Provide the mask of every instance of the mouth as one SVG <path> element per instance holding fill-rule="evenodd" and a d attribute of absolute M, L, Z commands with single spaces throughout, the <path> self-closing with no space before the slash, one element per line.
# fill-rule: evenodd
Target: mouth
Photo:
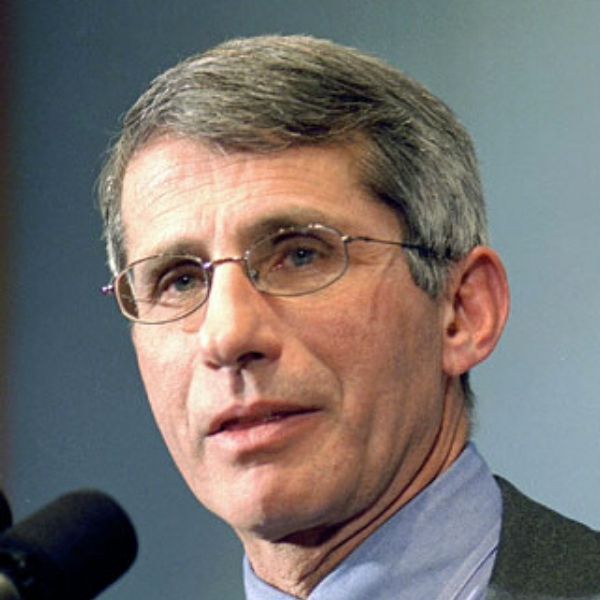
<path fill-rule="evenodd" d="M 221 433 L 241 431 L 275 423 L 316 412 L 315 408 L 309 408 L 289 406 L 272 406 L 264 404 L 256 404 L 246 408 L 239 408 L 228 411 L 218 416 L 212 423 L 207 436 L 213 436 Z"/>

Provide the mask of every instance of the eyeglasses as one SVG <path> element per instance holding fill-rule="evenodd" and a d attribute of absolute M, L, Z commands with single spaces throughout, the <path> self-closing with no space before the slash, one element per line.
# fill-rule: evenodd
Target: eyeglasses
<path fill-rule="evenodd" d="M 345 235 L 331 227 L 319 224 L 311 224 L 301 227 L 285 227 L 257 241 L 240 256 L 206 261 L 197 256 L 181 254 L 160 254 L 138 260 L 130 264 L 102 289 L 103 295 L 114 295 L 124 316 L 131 321 L 147 324 L 160 324 L 182 319 L 207 302 L 215 267 L 227 263 L 239 263 L 255 288 L 265 294 L 276 296 L 299 296 L 316 292 L 332 284 L 343 276 L 349 265 L 348 245 L 355 242 L 364 242 L 390 245 L 417 252 L 423 258 L 437 258 L 435 251 L 421 245 L 356 236 Z"/>

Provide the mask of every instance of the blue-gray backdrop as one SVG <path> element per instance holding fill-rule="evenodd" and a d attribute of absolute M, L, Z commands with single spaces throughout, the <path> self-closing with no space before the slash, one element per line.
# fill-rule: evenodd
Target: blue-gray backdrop
<path fill-rule="evenodd" d="M 228 529 L 196 504 L 171 464 L 146 407 L 125 325 L 112 304 L 96 292 L 107 276 L 92 190 L 103 152 L 120 116 L 153 76 L 185 56 L 230 37 L 263 33 L 311 33 L 376 53 L 425 83 L 452 106 L 476 139 L 487 194 L 493 242 L 505 259 L 514 292 L 511 321 L 498 351 L 473 376 L 479 399 L 475 438 L 494 469 L 512 479 L 528 493 L 574 517 L 600 528 L 599 420 L 600 361 L 600 200 L 600 1 L 593 0 L 123 0 L 18 0 L 15 4 L 11 120 L 12 233 L 10 298 L 8 414 L 10 427 L 8 467 L 0 482 L 9 494 L 17 517 L 22 517 L 64 491 L 95 486 L 115 495 L 131 514 L 139 530 L 142 551 L 133 570 L 102 596 L 111 600 L 241 599 L 240 548 Z"/>

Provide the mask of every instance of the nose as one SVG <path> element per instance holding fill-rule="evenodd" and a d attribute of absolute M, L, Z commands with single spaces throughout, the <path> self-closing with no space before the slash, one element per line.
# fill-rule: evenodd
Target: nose
<path fill-rule="evenodd" d="M 203 311 L 200 311 L 199 340 L 202 356 L 206 365 L 214 369 L 227 367 L 232 368 L 250 368 L 253 364 L 276 360 L 281 352 L 281 337 L 278 333 L 277 318 L 265 297 L 254 287 L 247 277 L 242 262 L 234 261 L 218 261 L 218 268 L 213 271 L 210 294 Z"/>

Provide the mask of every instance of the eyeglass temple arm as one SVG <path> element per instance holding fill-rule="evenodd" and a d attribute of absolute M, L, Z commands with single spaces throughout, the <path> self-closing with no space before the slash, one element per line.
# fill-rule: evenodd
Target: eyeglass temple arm
<path fill-rule="evenodd" d="M 373 238 L 366 236 L 343 236 L 343 242 L 348 243 L 355 241 L 373 242 L 398 246 L 404 249 L 416 251 L 424 257 L 438 259 L 442 257 L 434 250 L 428 247 L 422 245 L 388 240 L 384 240 Z"/>

